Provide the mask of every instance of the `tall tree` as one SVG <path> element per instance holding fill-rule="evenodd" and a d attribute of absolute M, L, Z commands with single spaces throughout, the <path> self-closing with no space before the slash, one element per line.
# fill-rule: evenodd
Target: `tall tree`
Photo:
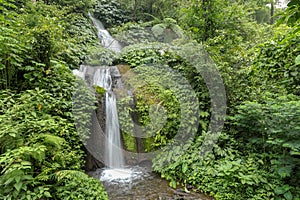
<path fill-rule="evenodd" d="M 270 4 L 271 4 L 270 16 L 271 16 L 270 20 L 270 24 L 274 24 L 274 8 L 275 10 L 274 5 L 274 0 L 271 0 Z"/>

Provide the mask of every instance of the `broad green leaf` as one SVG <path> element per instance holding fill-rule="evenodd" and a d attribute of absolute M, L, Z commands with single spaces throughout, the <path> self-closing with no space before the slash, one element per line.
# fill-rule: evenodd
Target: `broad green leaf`
<path fill-rule="evenodd" d="M 20 192 L 20 190 L 23 184 L 23 182 L 16 182 L 18 183 L 14 184 L 15 189 L 19 192 Z"/>
<path fill-rule="evenodd" d="M 295 59 L 295 63 L 296 65 L 300 65 L 300 55 L 298 55 Z"/>
<path fill-rule="evenodd" d="M 289 191 L 285 193 L 284 196 L 286 200 L 293 200 L 293 196 L 291 192 Z"/>
<path fill-rule="evenodd" d="M 188 167 L 187 163 L 183 163 L 182 168 L 182 172 L 185 173 L 186 173 L 187 169 L 188 171 Z"/>

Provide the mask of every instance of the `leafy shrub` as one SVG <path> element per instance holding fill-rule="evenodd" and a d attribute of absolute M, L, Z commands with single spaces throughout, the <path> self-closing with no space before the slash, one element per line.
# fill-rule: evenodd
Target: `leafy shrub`
<path fill-rule="evenodd" d="M 137 68 L 133 70 L 137 77 L 128 77 L 125 82 L 135 89 L 133 91 L 136 103 L 135 107 L 139 117 L 140 131 L 148 137 L 144 143 L 146 152 L 154 149 L 158 146 L 166 145 L 176 134 L 179 127 L 180 109 L 178 99 L 177 101 L 176 97 L 180 96 L 179 91 L 174 91 L 174 88 L 170 89 L 165 88 L 157 82 L 157 78 L 158 74 L 155 71 L 159 70 L 152 67 L 147 67 L 143 68 Z M 161 81 L 163 79 L 167 81 L 167 78 L 160 76 Z M 144 81 L 139 80 L 142 73 Z M 171 76 L 172 74 L 166 73 L 165 76 Z M 163 69 L 159 69 L 160 72 Z M 173 93 L 177 92 L 177 94 Z"/>
<path fill-rule="evenodd" d="M 98 0 L 95 2 L 94 9 L 94 13 L 93 11 L 94 16 L 102 22 L 106 27 L 110 27 L 122 24 L 123 23 L 128 21 L 128 12 L 117 2 L 119 1 L 113 0 Z"/>
<path fill-rule="evenodd" d="M 265 142 L 267 142 L 265 148 L 272 147 L 271 150 L 273 145 L 287 148 L 289 153 L 292 155 L 299 155 L 300 147 L 297 143 L 299 125 L 300 125 L 298 120 L 299 116 L 299 100 L 291 95 L 287 96 L 278 97 L 275 99 L 271 99 L 266 98 L 264 103 L 250 102 L 246 102 L 238 107 L 239 110 L 234 119 L 236 120 L 237 125 L 251 137 L 254 137 L 257 133 L 257 137 L 265 136 Z M 255 122 L 255 126 L 253 126 L 253 122 Z"/>
<path fill-rule="evenodd" d="M 65 170 L 64 171 L 60 171 L 55 174 L 55 179 L 57 180 L 57 184 L 55 188 L 55 195 L 54 195 L 56 199 L 77 200 L 86 199 L 105 200 L 109 198 L 106 192 L 104 191 L 103 186 L 100 182 L 100 181 L 89 177 L 89 176 L 82 172 L 77 171 Z"/>
<path fill-rule="evenodd" d="M 121 26 L 112 28 L 111 30 L 115 37 L 125 45 L 131 45 L 141 43 L 149 43 L 158 41 L 165 43 L 171 43 L 176 39 L 184 37 L 184 32 L 173 18 L 166 18 L 162 20 L 157 19 L 149 22 L 143 23 L 135 23 L 131 22 L 124 24 Z"/>
<path fill-rule="evenodd" d="M 162 177 L 170 181 L 170 186 L 175 188 L 181 184 L 188 192 L 188 188 L 192 188 L 200 192 L 208 194 L 218 199 L 264 199 L 273 198 L 278 195 L 275 190 L 276 187 L 280 185 L 284 185 L 284 182 L 277 177 L 275 173 L 270 173 L 269 169 L 266 166 L 260 154 L 250 154 L 246 156 L 242 156 L 236 148 L 237 143 L 234 138 L 230 137 L 226 133 L 222 133 L 219 137 L 218 143 L 214 145 L 212 153 L 208 154 L 204 157 L 200 157 L 200 151 L 205 140 L 206 134 L 205 132 L 201 136 L 197 137 L 192 146 L 180 156 L 177 156 L 180 148 L 172 152 L 164 151 L 153 160 L 153 169 L 161 174 Z M 171 163 L 167 165 L 165 163 L 167 159 L 172 159 Z"/>
<path fill-rule="evenodd" d="M 85 61 L 86 64 L 94 66 L 108 65 L 112 65 L 116 60 L 117 58 L 116 53 L 111 50 L 107 49 L 108 48 L 98 47 L 94 47 L 89 50 L 89 53 Z"/>
<path fill-rule="evenodd" d="M 48 199 L 53 197 L 53 190 L 54 186 L 51 178 L 55 172 L 66 169 L 75 170 L 80 170 L 84 164 L 84 159 L 83 144 L 84 140 L 89 134 L 89 130 L 90 116 L 85 113 L 94 109 L 94 105 L 83 104 L 76 106 L 72 109 L 72 103 L 76 103 L 76 99 L 87 100 L 90 102 L 94 102 L 93 94 L 80 82 L 74 82 L 75 79 L 70 70 L 63 65 L 57 64 L 50 68 L 48 72 L 43 72 L 43 68 L 27 68 L 28 72 L 26 78 L 30 86 L 37 88 L 33 90 L 27 90 L 19 94 L 15 94 L 10 91 L 1 91 L 0 112 L 0 122 L 2 126 L 0 128 L 0 138 L 1 154 L 0 158 L 2 171 L 0 178 L 0 183 L 3 190 L 0 194 L 2 198 L 23 199 L 30 195 L 33 199 L 42 198 Z M 73 116 L 75 121 L 78 117 L 82 125 L 78 127 L 74 126 Z M 72 102 L 73 95 L 76 95 L 75 102 Z M 41 81 L 34 81 L 37 76 Z"/>
<path fill-rule="evenodd" d="M 288 189 L 283 192 L 278 192 L 279 189 L 274 190 L 277 195 L 283 195 L 288 199 L 292 199 L 285 196 L 291 196 L 293 192 L 297 196 L 296 188 L 292 187 L 298 187 L 299 183 L 299 174 L 297 171 L 300 163 L 299 156 L 300 152 L 299 137 L 299 118 L 300 114 L 299 105 L 300 102 L 298 97 L 293 96 L 282 96 L 275 99 L 268 99 L 267 97 L 263 103 L 251 102 L 246 102 L 238 107 L 238 112 L 234 118 L 238 126 L 243 133 L 243 135 L 240 139 L 243 144 L 246 151 L 252 151 L 264 155 L 263 160 L 271 165 L 270 170 L 275 174 L 277 179 L 283 182 L 282 186 L 287 185 Z"/>
<path fill-rule="evenodd" d="M 59 43 L 60 47 L 57 53 L 56 59 L 60 60 L 65 61 L 71 69 L 79 68 L 77 67 L 84 62 L 91 49 L 96 48 L 93 46 L 97 46 L 99 40 L 93 29 L 92 22 L 85 16 L 81 14 L 67 14 L 64 19 L 65 23 L 64 30 L 65 36 L 63 41 Z"/>
<path fill-rule="evenodd" d="M 25 89 L 29 89 L 25 82 L 23 85 L 24 77 L 24 71 L 31 70 L 33 67 L 42 68 L 38 71 L 48 70 L 53 60 L 59 60 L 66 63 L 70 68 L 77 68 L 80 63 L 82 63 L 89 48 L 93 42 L 97 42 L 98 40 L 91 27 L 91 22 L 81 14 L 69 13 L 65 8 L 61 8 L 56 5 L 46 5 L 41 2 L 37 2 L 34 6 L 31 2 L 26 4 L 26 7 L 22 8 L 23 12 L 17 13 L 13 10 L 6 10 L 6 20 L 0 19 L 2 25 L 0 30 L 1 34 L 1 52 L 0 69 L 1 73 L 0 80 L 0 88 L 21 90 Z M 16 6 L 12 3 L 8 5 Z"/>
<path fill-rule="evenodd" d="M 26 40 L 28 39 L 24 34 L 20 34 L 26 29 L 22 23 L 23 19 L 16 20 L 17 13 L 10 10 L 11 9 L 16 8 L 16 6 L 10 2 L 3 5 L 1 1 L 0 9 L 7 13 L 6 18 L 8 20 L 4 20 L 4 14 L 0 21 L 1 25 L 0 32 L 1 37 L 0 38 L 1 45 L 0 50 L 0 73 L 1 71 L 0 80 L 0 89 L 9 89 L 20 85 L 17 83 L 19 67 L 26 63 L 25 60 L 29 58 L 30 60 L 30 56 L 25 54 L 31 49 L 27 47 L 27 44 Z"/>
<path fill-rule="evenodd" d="M 193 113 L 198 105 L 201 110 L 200 123 L 198 133 L 207 128 L 209 112 L 207 101 L 208 94 L 207 89 L 199 72 L 179 55 L 180 48 L 165 44 L 149 43 L 151 44 L 133 45 L 125 48 L 120 57 L 120 61 L 130 65 L 132 68 L 133 77 L 129 71 L 128 77 L 124 77 L 128 85 L 134 86 L 134 92 L 136 107 L 136 112 L 139 117 L 140 124 L 144 126 L 143 132 L 150 137 L 144 143 L 148 151 L 158 148 L 167 144 L 168 142 L 173 141 L 173 137 L 181 130 L 186 130 L 186 133 L 197 132 L 192 127 L 198 129 L 198 125 L 194 124 L 197 119 L 198 114 L 187 123 L 184 116 L 188 112 Z M 163 114 L 162 107 L 166 115 L 166 121 L 158 117 L 151 117 L 153 109 Z M 189 105 L 191 99 L 183 101 L 182 99 L 193 96 L 190 91 L 195 92 L 197 100 L 191 105 Z M 164 123 L 165 127 L 158 130 L 154 125 Z M 143 75 L 142 81 L 139 77 Z M 201 105 L 197 104 L 198 99 Z M 154 108 L 155 105 L 159 106 Z"/>
<path fill-rule="evenodd" d="M 292 0 L 287 4 L 287 8 L 285 12 L 280 13 L 281 18 L 278 21 L 278 23 L 281 23 L 286 22 L 287 24 L 288 25 L 296 28 L 296 31 L 299 31 L 300 22 L 299 18 L 300 14 L 299 9 L 300 5 L 299 1 L 295 0 Z"/>
<path fill-rule="evenodd" d="M 29 90 L 17 95 L 10 95 L 11 92 L 1 92 L 0 113 L 0 121 L 2 125 L 0 128 L 0 142 L 1 150 L 0 163 L 2 171 L 0 178 L 1 190 L 0 194 L 1 198 L 23 199 L 31 195 L 33 199 L 38 198 L 43 198 L 48 199 L 53 196 L 55 186 L 53 185 L 51 176 L 58 171 L 67 169 L 74 170 L 80 170 L 84 164 L 83 153 L 82 149 L 83 145 L 82 138 L 88 136 L 89 129 L 87 125 L 90 120 L 89 116 L 84 113 L 80 114 L 76 112 L 77 116 L 85 126 L 79 127 L 80 129 L 76 130 L 72 117 L 70 106 L 62 107 L 62 116 L 53 112 L 56 103 L 64 105 L 72 105 L 71 99 L 57 99 L 52 93 L 48 93 L 44 90 L 35 89 L 37 90 Z M 89 95 L 86 91 L 86 88 L 82 88 L 81 92 L 85 99 Z M 103 190 L 99 187 L 97 195 Z M 63 115 L 70 112 L 71 116 Z M 80 90 L 80 84 L 76 87 Z M 68 88 L 71 92 L 72 87 Z M 78 134 L 84 134 L 82 137 Z"/>
<path fill-rule="evenodd" d="M 184 37 L 183 36 L 183 31 L 179 25 L 178 26 L 176 20 L 171 18 L 164 18 L 161 23 L 155 24 L 151 29 L 155 37 L 161 42 L 169 43 L 176 39 Z"/>
<path fill-rule="evenodd" d="M 34 170 L 33 162 L 41 163 L 45 158 L 45 153 L 46 147 L 42 145 L 35 145 L 31 147 L 25 146 L 10 150 L 0 156 L 0 163 L 2 170 L 0 178 L 0 184 L 2 189 L 0 192 L 0 198 L 9 199 L 20 199 L 31 198 L 35 199 L 52 197 L 50 196 L 49 189 L 46 185 L 44 186 L 36 187 L 39 185 L 38 181 L 35 181 L 33 176 Z"/>
<path fill-rule="evenodd" d="M 121 42 L 125 45 L 131 45 L 141 43 L 155 42 L 156 40 L 151 30 L 151 26 L 147 27 L 143 26 L 143 24 L 129 22 L 121 26 L 115 27 L 111 29 L 110 29 L 113 35 L 117 40 Z"/>
<path fill-rule="evenodd" d="M 81 171 L 74 171 L 79 169 L 78 162 L 75 161 L 81 159 L 75 156 L 77 155 L 67 146 L 64 139 L 51 135 L 39 135 L 35 143 L 30 146 L 22 146 L 11 151 L 9 150 L 0 156 L 0 163 L 3 168 L 2 174 L 0 178 L 0 184 L 3 189 L 0 193 L 0 198 L 9 199 L 38 199 L 42 198 L 47 199 L 70 199 L 86 198 L 107 199 L 107 195 L 104 191 L 102 186 L 99 181 L 89 177 Z M 74 161 L 76 166 L 69 165 Z M 53 183 L 53 178 L 56 183 Z"/>
<path fill-rule="evenodd" d="M 130 65 L 132 67 L 134 67 L 145 64 L 166 64 L 171 67 L 174 67 L 181 64 L 184 64 L 184 61 L 176 52 L 178 49 L 167 44 L 153 43 L 149 43 L 151 44 L 137 44 L 126 47 L 119 58 L 120 62 L 123 62 Z"/>
<path fill-rule="evenodd" d="M 68 66 L 77 67 L 83 58 L 90 44 L 96 37 L 88 21 L 82 14 L 74 13 L 86 1 L 77 1 L 69 6 L 70 1 L 66 2 L 47 2 L 54 4 L 58 3 L 62 5 L 45 5 L 41 0 L 34 4 L 30 1 L 2 1 L 0 7 L 5 13 L 0 19 L 1 24 L 0 35 L 1 44 L 0 77 L 0 89 L 6 89 L 0 91 L 0 161 L 0 199 L 58 199 L 56 193 L 57 186 L 65 185 L 55 179 L 55 175 L 60 171 L 69 169 L 82 175 L 81 181 L 92 183 L 94 187 L 92 192 L 85 193 L 86 188 L 65 188 L 66 191 L 77 191 L 77 195 L 82 195 L 92 199 L 96 198 L 107 199 L 107 195 L 103 190 L 102 185 L 95 180 L 87 176 L 83 176 L 81 170 L 84 166 L 84 141 L 90 133 L 91 118 L 89 114 L 94 108 L 95 97 L 89 89 L 82 82 L 84 81 L 75 78 Z M 78 33 L 82 24 L 86 24 L 87 29 Z M 74 121 L 79 121 L 81 126 L 75 127 Z M 91 104 L 82 104 L 79 100 L 91 102 Z M 17 5 L 23 6 L 20 9 Z"/>
<path fill-rule="evenodd" d="M 87 12 L 90 7 L 91 9 L 93 2 L 92 0 L 44 0 L 45 3 L 49 4 L 53 4 L 58 5 L 63 7 L 67 7 L 70 11 L 76 13 L 74 12 L 82 13 Z"/>
<path fill-rule="evenodd" d="M 279 87 L 284 86 L 287 91 L 294 94 L 299 95 L 300 93 L 299 84 L 300 77 L 299 64 L 300 64 L 297 60 L 297 56 L 299 55 L 300 51 L 300 40 L 299 33 L 291 31 L 291 32 L 285 35 L 265 43 L 260 50 L 259 54 L 252 69 L 252 73 L 259 77 L 258 81 L 262 79 L 267 79 L 270 86 L 274 86 Z"/>

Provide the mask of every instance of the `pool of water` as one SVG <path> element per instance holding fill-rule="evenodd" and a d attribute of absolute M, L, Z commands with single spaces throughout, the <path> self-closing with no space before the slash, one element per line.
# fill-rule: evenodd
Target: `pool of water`
<path fill-rule="evenodd" d="M 131 167 L 120 169 L 99 169 L 95 171 L 90 173 L 93 177 L 100 179 L 104 185 L 109 196 L 109 200 L 213 200 L 213 198 L 206 196 L 202 194 L 192 192 L 186 193 L 180 189 L 174 189 L 170 187 L 168 182 L 162 179 L 156 174 L 152 172 L 141 167 L 135 166 L 137 167 Z"/>

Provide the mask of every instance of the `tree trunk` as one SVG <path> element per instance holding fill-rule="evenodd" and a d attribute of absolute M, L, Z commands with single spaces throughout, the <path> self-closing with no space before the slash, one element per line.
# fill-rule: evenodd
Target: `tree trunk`
<path fill-rule="evenodd" d="M 271 16 L 270 20 L 270 24 L 274 24 L 274 1 L 272 0 L 271 3 L 271 9 L 270 14 Z"/>
<path fill-rule="evenodd" d="M 138 0 L 135 0 L 134 3 L 134 16 L 133 14 L 134 21 L 137 21 L 137 12 L 138 4 Z"/>
<path fill-rule="evenodd" d="M 6 79 L 5 84 L 5 89 L 8 89 L 10 85 L 9 82 L 10 81 L 9 78 L 9 69 L 10 63 L 8 59 L 8 57 L 5 64 L 5 81 Z"/>
<path fill-rule="evenodd" d="M 202 0 L 203 17 L 204 19 L 204 28 L 203 41 L 207 40 L 209 38 L 211 25 L 211 19 L 209 19 L 209 14 L 210 10 L 209 5 L 210 4 L 209 0 Z"/>

